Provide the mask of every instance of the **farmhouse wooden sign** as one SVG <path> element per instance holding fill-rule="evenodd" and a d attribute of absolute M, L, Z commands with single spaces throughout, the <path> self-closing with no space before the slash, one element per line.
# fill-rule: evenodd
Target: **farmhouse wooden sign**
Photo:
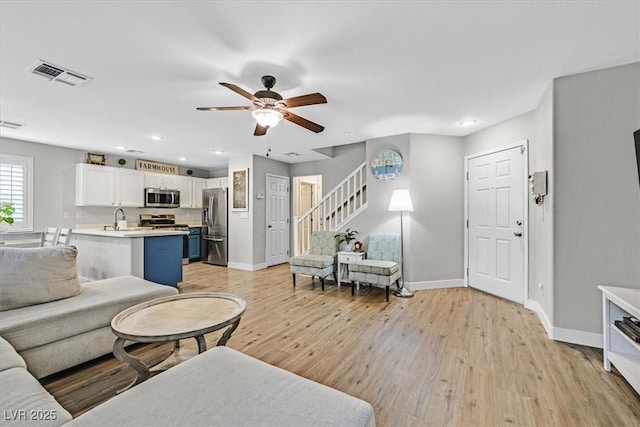
<path fill-rule="evenodd" d="M 136 170 L 140 170 L 150 172 L 152 172 L 179 175 L 179 169 L 178 165 L 169 164 L 151 161 L 146 160 L 136 159 Z"/>

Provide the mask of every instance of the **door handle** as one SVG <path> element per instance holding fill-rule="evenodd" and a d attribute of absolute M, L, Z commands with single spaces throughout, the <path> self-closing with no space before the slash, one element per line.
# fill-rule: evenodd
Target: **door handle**
<path fill-rule="evenodd" d="M 272 225 L 268 225 L 268 228 L 272 228 Z"/>
<path fill-rule="evenodd" d="M 222 242 L 225 240 L 221 238 L 205 237 L 204 236 L 203 240 L 217 242 Z"/>
<path fill-rule="evenodd" d="M 521 232 L 514 232 L 514 236 L 518 237 L 522 237 L 523 233 Z"/>

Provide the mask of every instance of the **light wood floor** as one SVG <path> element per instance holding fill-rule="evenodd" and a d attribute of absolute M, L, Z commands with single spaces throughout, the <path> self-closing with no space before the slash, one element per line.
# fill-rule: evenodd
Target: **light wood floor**
<path fill-rule="evenodd" d="M 250 273 L 196 263 L 186 266 L 181 292 L 216 291 L 233 293 L 247 300 L 247 308 L 239 327 L 229 341 L 228 346 L 269 363 L 368 401 L 374 406 L 377 426 L 640 426 L 640 398 L 618 373 L 603 371 L 601 350 L 556 342 L 548 339 L 536 315 L 519 305 L 467 288 L 421 291 L 410 299 L 391 298 L 389 303 L 384 302 L 384 289 L 364 288 L 354 299 L 348 286 L 338 288 L 331 283 L 322 293 L 318 280 L 312 285 L 310 278 L 298 276 L 297 288 L 293 289 L 288 264 Z M 77 415 L 110 398 L 134 377 L 134 372 L 110 356 L 106 356 L 43 380 L 43 384 L 68 411 Z M 134 351 L 148 363 L 159 361 L 170 352 L 169 344 L 138 346 Z M 214 333 L 207 337 L 208 345 L 214 345 L 219 336 Z M 182 344 L 195 346 L 192 339 Z"/>

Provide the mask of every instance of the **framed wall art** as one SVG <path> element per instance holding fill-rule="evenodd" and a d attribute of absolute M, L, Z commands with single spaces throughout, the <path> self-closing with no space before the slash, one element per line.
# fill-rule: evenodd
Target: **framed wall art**
<path fill-rule="evenodd" d="M 249 168 L 238 170 L 232 171 L 232 202 L 231 211 L 248 211 L 249 209 L 248 202 L 249 204 Z"/>

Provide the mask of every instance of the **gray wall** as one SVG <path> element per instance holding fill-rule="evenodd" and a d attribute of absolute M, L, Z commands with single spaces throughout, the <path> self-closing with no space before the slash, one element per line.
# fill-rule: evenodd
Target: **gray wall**
<path fill-rule="evenodd" d="M 464 155 L 470 155 L 487 151 L 499 147 L 527 139 L 532 143 L 535 135 L 535 112 L 529 112 L 518 116 L 464 137 Z"/>
<path fill-rule="evenodd" d="M 528 297 L 539 304 L 549 323 L 547 327 L 553 324 L 554 320 L 553 303 L 554 286 L 553 279 L 553 206 L 555 191 L 548 191 L 548 195 L 544 197 L 543 203 L 539 206 L 530 200 L 529 207 L 529 288 Z M 552 189 L 554 185 L 553 146 L 553 82 L 547 88 L 535 112 L 535 140 L 530 143 L 529 158 L 529 167 L 530 173 L 548 170 L 548 189 Z"/>
<path fill-rule="evenodd" d="M 367 179 L 368 208 L 347 226 L 360 231 L 359 240 L 365 240 L 373 232 L 400 233 L 400 217 L 398 213 L 388 211 L 388 205 L 394 189 L 410 189 L 415 212 L 404 214 L 404 257 L 405 281 L 417 287 L 428 282 L 448 280 L 462 281 L 463 275 L 463 149 L 462 138 L 432 135 L 404 134 L 368 140 L 366 144 L 366 158 L 369 165 L 379 150 L 392 149 L 400 153 L 404 160 L 402 173 L 392 181 L 379 181 L 368 171 Z"/>
<path fill-rule="evenodd" d="M 601 333 L 603 320 L 595 313 L 600 313 L 601 295 L 596 286 L 601 284 L 640 288 L 640 195 L 633 142 L 633 132 L 640 127 L 640 63 L 628 65 L 557 79 L 554 88 L 554 160 L 555 164 L 554 203 L 554 322 L 557 327 Z"/>
<path fill-rule="evenodd" d="M 0 138 L 0 153 L 19 156 L 30 157 L 34 158 L 34 219 L 33 223 L 34 231 L 41 231 L 47 226 L 53 226 L 74 227 L 79 224 L 109 223 L 113 221 L 113 209 L 108 207 L 75 207 L 75 164 L 86 162 L 86 151 L 29 142 L 5 138 Z M 128 220 L 137 222 L 140 213 L 172 213 L 186 221 L 199 220 L 199 214 L 197 210 L 191 209 L 158 209 L 124 208 Z M 118 166 L 117 159 L 123 158 L 128 161 L 124 168 L 135 169 L 135 159 L 123 156 L 107 156 L 107 166 Z M 193 176 L 208 177 L 208 171 L 193 168 Z M 186 175 L 187 168 L 180 167 L 180 175 Z M 64 212 L 69 212 L 69 218 L 64 218 Z"/>
<path fill-rule="evenodd" d="M 323 196 L 327 192 L 331 190 L 341 181 L 361 164 L 366 158 L 366 146 L 365 142 L 359 142 L 335 147 L 331 150 L 333 157 L 318 161 L 294 163 L 290 165 L 290 177 L 317 175 L 322 175 L 322 182 Z"/>
<path fill-rule="evenodd" d="M 229 208 L 230 210 L 233 196 L 232 189 L 233 183 L 231 174 L 235 170 L 249 168 L 249 212 L 238 212 L 230 211 L 228 218 L 228 232 L 229 236 L 228 247 L 228 259 L 230 267 L 252 270 L 254 265 L 253 250 L 249 250 L 254 246 L 254 223 L 253 219 L 255 212 L 254 206 L 255 198 L 250 196 L 254 193 L 254 188 L 255 172 L 253 164 L 254 159 L 252 155 L 229 159 Z"/>
<path fill-rule="evenodd" d="M 415 210 L 411 215 L 410 251 L 408 275 L 412 282 L 424 282 L 463 279 L 464 231 L 464 165 L 462 160 L 464 147 L 463 138 L 446 136 L 411 134 L 411 192 Z"/>

